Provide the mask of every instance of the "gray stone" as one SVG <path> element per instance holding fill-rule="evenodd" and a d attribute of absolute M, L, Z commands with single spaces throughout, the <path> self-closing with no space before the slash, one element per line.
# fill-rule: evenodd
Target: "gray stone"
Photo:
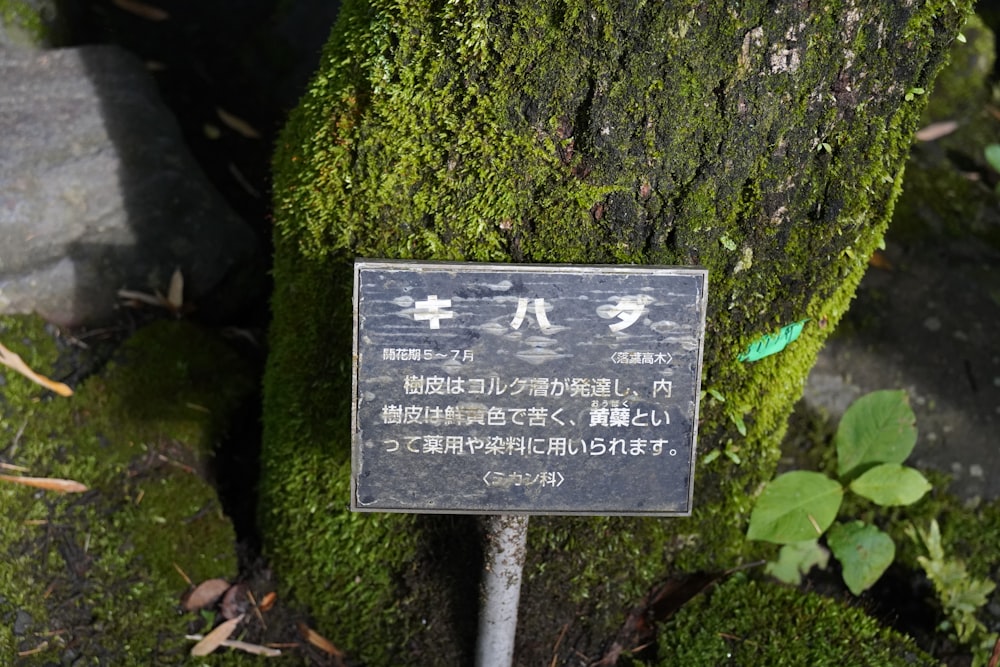
<path fill-rule="evenodd" d="M 12 633 L 16 636 L 22 636 L 31 629 L 33 622 L 31 615 L 24 611 L 19 609 L 16 613 L 12 627 Z"/>
<path fill-rule="evenodd" d="M 161 101 L 152 80 L 138 60 L 112 45 L 37 52 L 0 49 L 0 175 L 0 313 L 37 312 L 51 321 L 67 325 L 100 323 L 112 317 L 120 288 L 166 291 L 171 274 L 178 266 L 185 276 L 185 299 L 191 302 L 220 282 L 230 270 L 253 256 L 256 241 L 251 231 L 213 189 L 185 147 L 177 123 Z"/>

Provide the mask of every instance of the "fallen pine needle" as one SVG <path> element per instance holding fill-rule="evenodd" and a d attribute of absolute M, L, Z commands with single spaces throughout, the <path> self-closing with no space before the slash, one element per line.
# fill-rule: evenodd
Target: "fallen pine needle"
<path fill-rule="evenodd" d="M 190 586 L 194 586 L 193 582 L 183 569 L 176 563 L 171 563 L 175 569 L 186 582 Z"/>
<path fill-rule="evenodd" d="M 266 646 L 254 644 L 237 640 L 230 640 L 228 639 L 221 642 L 220 646 L 239 650 L 256 655 L 262 655 L 268 657 L 277 657 L 281 655 L 281 650 Z M 186 639 L 190 640 L 199 641 L 203 640 L 203 635 L 186 635 Z"/>
<path fill-rule="evenodd" d="M 144 19 L 152 21 L 161 21 L 169 19 L 169 13 L 162 9 L 136 0 L 113 0 L 114 4 L 121 9 Z"/>
<path fill-rule="evenodd" d="M 338 658 L 344 658 L 344 653 L 324 637 L 301 622 L 297 624 L 300 633 L 307 642 L 325 652 Z"/>
<path fill-rule="evenodd" d="M 267 629 L 266 623 L 263 617 L 262 611 L 252 591 L 247 590 L 247 595 L 251 602 L 256 616 L 257 616 L 265 630 Z"/>
<path fill-rule="evenodd" d="M 161 295 L 153 295 L 132 290 L 120 289 L 117 293 L 119 298 L 140 302 L 159 307 L 169 308 L 169 302 Z"/>
<path fill-rule="evenodd" d="M 63 383 L 54 381 L 35 372 L 22 360 L 20 356 L 14 353 L 0 343 L 0 363 L 23 375 L 33 382 L 45 387 L 58 394 L 65 397 L 73 395 L 73 390 Z"/>
<path fill-rule="evenodd" d="M 16 465 L 3 462 L 0 462 L 0 469 L 10 470 L 18 472 L 27 472 L 29 469 L 23 466 Z"/>
<path fill-rule="evenodd" d="M 78 482 L 71 480 L 55 478 L 44 478 L 19 476 L 0 474 L 0 481 L 6 481 L 27 486 L 48 490 L 66 493 L 76 493 L 88 491 L 88 487 Z"/>
<path fill-rule="evenodd" d="M 246 138 L 255 139 L 260 138 L 259 132 L 245 120 L 233 114 L 228 112 L 220 107 L 216 107 L 216 112 L 221 121 L 226 125 L 238 133 Z"/>
<path fill-rule="evenodd" d="M 238 616 L 224 622 L 218 626 L 206 635 L 191 648 L 190 656 L 199 657 L 209 655 L 222 645 L 232 634 L 235 630 L 238 624 L 242 621 L 244 614 Z"/>

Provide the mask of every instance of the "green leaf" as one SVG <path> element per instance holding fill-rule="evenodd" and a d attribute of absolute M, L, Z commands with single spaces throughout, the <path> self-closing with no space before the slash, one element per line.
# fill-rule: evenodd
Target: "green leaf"
<path fill-rule="evenodd" d="M 777 477 L 768 484 L 759 497 L 751 514 L 747 535 L 748 539 L 759 540 L 782 544 L 800 542 L 816 538 L 832 524 L 842 501 L 843 489 L 839 483 L 820 473 L 808 471 L 793 471 Z"/>
<path fill-rule="evenodd" d="M 782 582 L 792 585 L 800 585 L 802 575 L 806 574 L 815 566 L 825 569 L 828 563 L 830 552 L 824 547 L 819 544 L 817 539 L 782 546 L 779 552 L 778 560 L 768 562 L 765 568 L 765 573 L 773 576 Z"/>
<path fill-rule="evenodd" d="M 848 524 L 836 524 L 829 532 L 827 542 L 835 557 L 841 562 L 843 578 L 850 591 L 856 595 L 871 587 L 881 576 L 893 561 L 895 554 L 895 546 L 891 538 L 876 527 L 859 521 L 855 521 Z"/>
<path fill-rule="evenodd" d="M 737 246 L 735 242 L 731 240 L 728 236 L 724 234 L 720 239 L 720 243 L 728 250 L 735 251 Z"/>
<path fill-rule="evenodd" d="M 994 170 L 1000 172 L 1000 144 L 990 144 L 984 148 L 984 154 L 987 161 Z"/>
<path fill-rule="evenodd" d="M 872 468 L 853 481 L 850 485 L 851 490 L 881 506 L 900 506 L 913 504 L 922 498 L 932 487 L 923 475 L 915 469 L 896 463 L 885 463 Z"/>
<path fill-rule="evenodd" d="M 879 463 L 902 463 L 911 453 L 916 442 L 915 416 L 909 405 L 906 392 L 901 390 L 875 391 L 858 399 L 848 408 L 841 420 L 834 441 L 838 458 L 838 475 L 842 478 L 857 472 L 860 468 Z"/>
<path fill-rule="evenodd" d="M 747 428 L 743 419 L 742 416 L 735 413 L 730 413 L 729 415 L 741 436 L 746 437 L 747 433 Z"/>

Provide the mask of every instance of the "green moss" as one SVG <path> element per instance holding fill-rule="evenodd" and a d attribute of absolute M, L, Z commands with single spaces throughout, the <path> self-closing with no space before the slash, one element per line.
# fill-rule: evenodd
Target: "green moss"
<path fill-rule="evenodd" d="M 997 123 L 986 109 L 989 92 L 989 79 L 995 60 L 995 42 L 993 34 L 978 17 L 972 16 L 963 29 L 967 43 L 955 42 L 951 48 L 951 61 L 939 78 L 922 119 L 924 125 L 945 121 L 956 121 L 959 125 L 954 132 L 934 141 L 917 144 L 908 162 L 904 191 L 892 219 L 891 238 L 902 243 L 917 242 L 929 236 L 963 238 L 974 237 L 1000 249 L 1000 233 L 990 213 L 995 207 L 997 195 L 991 184 L 992 169 L 985 163 L 983 148 L 996 141 Z M 970 169 L 980 172 L 986 178 L 972 180 L 969 176 Z"/>
<path fill-rule="evenodd" d="M 77 387 L 74 397 L 59 398 L 16 374 L 5 373 L 0 428 L 7 443 L 3 461 L 28 468 L 32 476 L 74 479 L 90 487 L 86 493 L 61 495 L 6 483 L 0 485 L 0 542 L 4 545 L 0 568 L 0 613 L 6 621 L 0 635 L 0 654 L 27 653 L 18 664 L 40 665 L 87 655 L 121 665 L 182 664 L 190 646 L 174 608 L 186 586 L 176 567 L 195 580 L 236 575 L 235 534 L 204 474 L 211 461 L 213 446 L 234 406 L 254 389 L 248 366 L 212 334 L 185 322 L 158 322 L 138 331 L 119 351 L 110 367 Z M 50 375 L 73 350 L 57 342 L 39 318 L 0 318 L 0 338 L 40 372 Z M 18 614 L 31 616 L 30 628 L 15 637 L 9 627 Z M 222 655 L 210 664 L 242 664 L 243 657 Z"/>
<path fill-rule="evenodd" d="M 17 0 L 0 0 L 0 44 L 19 47 L 49 48 L 62 45 L 65 41 L 67 29 L 60 17 L 57 3 L 51 0 L 37 0 L 33 1 Z"/>
<path fill-rule="evenodd" d="M 917 648 L 911 639 L 882 626 L 860 609 L 816 594 L 750 580 L 737 575 L 706 595 L 690 601 L 660 630 L 658 664 L 701 666 L 738 665 L 742 667 L 791 665 L 830 666 L 838 665 L 931 666 L 938 663 Z"/>
<path fill-rule="evenodd" d="M 405 648 L 442 665 L 459 656 L 467 639 L 445 630 L 472 605 L 430 609 L 406 573 L 409 561 L 423 562 L 424 533 L 445 530 L 447 519 L 353 518 L 347 513 L 350 395 L 350 259 L 367 257 L 533 262 L 700 264 L 711 271 L 703 385 L 725 393 L 726 403 L 706 401 L 699 426 L 700 454 L 727 448 L 739 454 L 740 466 L 723 456 L 697 467 L 694 516 L 689 519 L 533 519 L 524 598 L 528 644 L 570 625 L 565 646 L 598 644 L 659 571 L 727 568 L 744 558 L 743 528 L 761 483 L 773 473 L 788 414 L 824 340 L 842 317 L 892 212 L 912 134 L 927 98 L 904 99 L 910 88 L 928 87 L 969 7 L 944 0 L 910 8 L 894 3 L 870 12 L 835 2 L 823 13 L 750 2 L 718 13 L 702 3 L 567 2 L 562 5 L 398 2 L 346 2 L 310 89 L 290 118 L 274 157 L 276 280 L 271 354 L 266 380 L 262 509 L 268 553 L 286 581 L 366 662 L 391 665 L 401 654 L 399 635 L 413 638 Z M 779 355 L 746 365 L 736 359 L 754 338 L 809 317 L 803 336 Z M 358 578 L 379 585 L 342 597 L 310 592 L 317 578 L 337 586 Z M 333 551 L 316 558 L 302 552 L 300 544 L 316 535 Z M 439 567 L 427 570 L 426 590 L 449 576 Z M 369 546 L 392 534 L 393 549 L 368 552 Z M 436 630 L 419 633 L 423 618 Z"/>
<path fill-rule="evenodd" d="M 924 118 L 929 122 L 948 120 L 961 120 L 967 122 L 982 111 L 982 106 L 987 100 L 989 92 L 989 80 L 992 74 L 996 58 L 996 45 L 993 33 L 978 15 L 972 13 L 961 30 L 966 42 L 955 42 L 950 49 L 950 61 L 935 80 L 934 94 L 930 96 Z"/>

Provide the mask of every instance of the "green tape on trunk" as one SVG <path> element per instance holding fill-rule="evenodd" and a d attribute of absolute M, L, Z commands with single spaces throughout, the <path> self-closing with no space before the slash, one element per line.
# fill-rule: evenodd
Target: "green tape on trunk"
<path fill-rule="evenodd" d="M 746 351 L 738 357 L 739 361 L 748 362 L 756 361 L 781 351 L 790 343 L 799 337 L 808 318 L 786 326 L 776 333 L 764 335 L 749 345 Z"/>

